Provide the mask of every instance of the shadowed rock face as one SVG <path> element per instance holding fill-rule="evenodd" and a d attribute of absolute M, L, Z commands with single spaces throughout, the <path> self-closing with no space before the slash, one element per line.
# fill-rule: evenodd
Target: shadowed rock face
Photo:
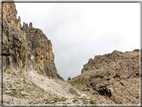
<path fill-rule="evenodd" d="M 110 99 L 116 103 L 121 104 L 138 104 L 139 102 L 139 68 L 140 70 L 139 63 L 140 59 L 139 58 L 140 54 L 138 49 L 133 50 L 135 51 L 130 52 L 126 52 L 114 51 L 111 53 L 103 55 L 95 56 L 95 58 L 93 59 L 89 59 L 88 63 L 84 65 L 83 70 L 82 68 L 82 73 L 78 76 L 72 79 L 71 83 L 76 83 L 76 81 L 81 80 L 79 81 L 84 81 L 81 86 L 78 84 L 74 84 L 79 87 L 81 88 L 79 89 L 87 92 L 89 91 L 92 94 L 90 95 L 99 94 L 106 97 Z"/>
<path fill-rule="evenodd" d="M 34 69 L 35 70 L 40 74 L 46 76 L 54 78 L 63 80 L 63 78 L 58 75 L 54 62 L 54 55 L 52 51 L 52 44 L 51 42 L 42 31 L 42 30 L 35 28 L 32 27 L 32 23 L 29 24 L 23 23 L 23 27 L 20 26 L 20 18 L 18 19 L 16 18 L 17 12 L 15 8 L 15 4 L 13 3 L 3 3 L 3 44 L 2 42 L 3 50 L 2 54 L 3 56 L 3 69 L 17 69 L 20 71 L 26 71 Z"/>

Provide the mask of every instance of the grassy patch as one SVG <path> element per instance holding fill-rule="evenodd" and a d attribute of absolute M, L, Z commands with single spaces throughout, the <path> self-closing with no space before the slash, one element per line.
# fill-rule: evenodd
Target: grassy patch
<path fill-rule="evenodd" d="M 67 100 L 67 98 L 60 98 L 59 101 L 63 101 Z"/>
<path fill-rule="evenodd" d="M 23 78 L 23 83 L 26 84 L 25 78 L 24 80 Z"/>
<path fill-rule="evenodd" d="M 56 98 L 52 99 L 48 100 L 50 99 L 46 99 L 44 100 L 45 104 L 55 104 L 57 102 L 64 101 L 68 98 Z"/>
<path fill-rule="evenodd" d="M 78 101 L 79 100 L 75 99 L 72 101 L 74 103 Z"/>
<path fill-rule="evenodd" d="M 122 96 L 124 95 L 120 94 L 121 97 L 124 97 Z"/>
<path fill-rule="evenodd" d="M 96 100 L 94 101 L 95 100 L 90 100 L 90 104 L 96 104 Z"/>
<path fill-rule="evenodd" d="M 13 72 L 7 69 L 5 69 L 4 72 L 8 74 L 11 74 Z"/>
<path fill-rule="evenodd" d="M 88 103 L 87 100 L 89 99 L 84 98 L 80 98 L 81 101 L 82 99 L 83 104 L 87 104 Z"/>
<path fill-rule="evenodd" d="M 94 71 L 97 73 L 102 72 L 100 71 Z"/>
<path fill-rule="evenodd" d="M 46 101 L 45 104 L 52 104 L 48 101 Z"/>
<path fill-rule="evenodd" d="M 9 74 L 11 74 L 13 76 L 17 76 L 17 75 L 14 71 L 9 69 L 6 69 L 2 72 Z"/>
<path fill-rule="evenodd" d="M 7 69 L 6 69 L 2 72 L 6 72 Z"/>
<path fill-rule="evenodd" d="M 13 96 L 17 96 L 17 92 L 16 91 L 12 91 L 13 95 Z"/>
<path fill-rule="evenodd" d="M 74 103 L 78 101 L 79 100 L 83 102 L 83 104 L 89 104 L 90 100 L 91 101 L 96 102 L 94 104 L 97 102 L 94 101 L 90 99 L 84 98 L 78 98 L 76 96 L 72 102 Z M 92 103 L 93 102 L 91 102 L 91 103 Z"/>
<path fill-rule="evenodd" d="M 17 75 L 13 70 L 12 73 L 13 76 L 17 76 Z"/>
<path fill-rule="evenodd" d="M 20 82 L 16 81 L 15 83 L 18 84 L 22 84 Z"/>
<path fill-rule="evenodd" d="M 80 79 L 82 80 L 77 80 L 69 82 L 71 83 L 71 85 L 77 84 L 81 84 L 86 83 L 87 80 L 85 79 Z"/>
<path fill-rule="evenodd" d="M 57 98 L 54 98 L 54 103 L 55 103 L 59 100 Z"/>

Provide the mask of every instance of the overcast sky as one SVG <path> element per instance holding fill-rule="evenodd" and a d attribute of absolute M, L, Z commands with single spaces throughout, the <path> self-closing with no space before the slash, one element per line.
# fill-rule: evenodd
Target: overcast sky
<path fill-rule="evenodd" d="M 19 15 L 21 18 L 21 25 L 24 22 L 28 23 L 32 22 L 34 28 L 40 28 L 47 37 L 50 41 L 51 39 L 53 52 L 55 56 L 55 63 L 58 73 L 66 80 L 69 76 L 72 78 L 80 74 L 84 64 L 86 64 L 90 58 L 94 58 L 96 54 L 97 55 L 102 55 L 113 52 L 115 50 L 121 51 L 123 52 L 128 51 L 132 51 L 140 48 L 140 4 L 136 3 L 16 3 L 16 7 L 18 12 L 17 18 Z"/>

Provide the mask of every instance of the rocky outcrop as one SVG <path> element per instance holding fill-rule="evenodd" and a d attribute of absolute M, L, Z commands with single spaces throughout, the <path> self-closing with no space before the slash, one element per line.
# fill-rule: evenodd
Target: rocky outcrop
<path fill-rule="evenodd" d="M 116 50 L 111 53 L 103 55 L 95 56 L 95 58 L 93 59 L 89 59 L 88 63 L 84 65 L 83 70 L 82 68 L 82 73 L 78 76 L 72 79 L 70 82 L 80 88 L 80 90 L 90 93 L 91 95 L 95 95 L 98 94 L 110 99 L 116 103 L 119 104 L 138 104 L 139 102 L 139 71 L 140 69 L 139 64 L 140 58 L 139 60 L 140 54 L 138 49 L 135 50 L 131 52 L 124 52 L 116 51 Z M 82 82 L 82 84 L 80 85 L 78 84 Z"/>
<path fill-rule="evenodd" d="M 83 70 L 82 68 L 82 73 L 89 70 L 106 70 L 106 71 L 111 69 L 112 70 L 120 73 L 121 72 L 123 76 L 126 74 L 130 74 L 123 78 L 129 78 L 127 77 L 132 76 L 134 77 L 139 75 L 139 51 L 135 50 L 132 52 L 127 52 L 123 53 L 119 51 L 115 51 L 117 50 L 114 51 L 110 54 L 106 54 L 102 56 L 95 56 L 95 58 L 93 59 L 89 59 L 88 63 L 84 65 Z M 126 73 L 123 72 L 125 71 Z"/>
<path fill-rule="evenodd" d="M 68 79 L 69 80 L 71 80 L 70 76 Z"/>
<path fill-rule="evenodd" d="M 28 72 L 30 70 L 36 70 L 39 74 L 53 78 L 63 80 L 63 78 L 59 76 L 59 75 L 57 72 L 54 61 L 54 55 L 52 51 L 52 44 L 51 42 L 42 31 L 42 30 L 35 28 L 32 25 L 32 23 L 29 24 L 23 23 L 23 25 L 21 28 L 20 19 L 21 18 L 16 19 L 17 12 L 14 3 L 3 3 L 3 41 L 2 46 L 3 53 L 2 51 L 3 59 L 3 69 L 18 69 L 20 73 L 20 71 Z"/>
<path fill-rule="evenodd" d="M 3 5 L 3 20 L 4 20 L 11 24 L 17 28 L 21 29 L 21 19 L 19 15 L 18 19 L 16 18 L 17 12 L 15 4 L 11 2 L 14 2 L 14 0 L 11 0 L 10 3 L 4 2 Z"/>

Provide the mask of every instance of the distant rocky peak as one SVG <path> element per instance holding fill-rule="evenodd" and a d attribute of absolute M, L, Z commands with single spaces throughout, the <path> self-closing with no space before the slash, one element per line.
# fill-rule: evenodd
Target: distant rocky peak
<path fill-rule="evenodd" d="M 2 5 L 3 5 L 3 20 L 7 21 L 9 23 L 17 28 L 21 29 L 21 20 L 20 15 L 17 20 L 17 14 L 16 5 L 14 4 L 14 0 L 2 0 L 4 1 Z"/>
<path fill-rule="evenodd" d="M 117 68 L 118 63 L 117 65 L 116 63 L 116 67 L 112 66 L 114 65 L 114 63 L 119 62 L 124 62 L 122 63 L 126 62 L 125 63 L 124 65 L 129 62 L 129 63 L 132 62 L 136 61 L 135 60 L 133 61 L 133 59 L 138 59 L 138 55 L 140 50 L 138 49 L 136 49 L 131 52 L 128 51 L 124 52 L 119 51 L 115 50 L 111 53 L 110 53 L 103 55 L 98 55 L 93 58 L 95 59 L 90 59 L 87 61 L 89 62 L 84 65 L 82 70 L 81 71 L 82 74 L 84 71 L 88 71 L 97 70 L 103 69 L 107 70 L 105 69 L 110 69 L 110 65 L 111 66 L 113 67 L 111 68 L 116 68 L 117 70 L 118 66 Z M 129 66 L 130 68 L 131 70 L 131 66 Z"/>

